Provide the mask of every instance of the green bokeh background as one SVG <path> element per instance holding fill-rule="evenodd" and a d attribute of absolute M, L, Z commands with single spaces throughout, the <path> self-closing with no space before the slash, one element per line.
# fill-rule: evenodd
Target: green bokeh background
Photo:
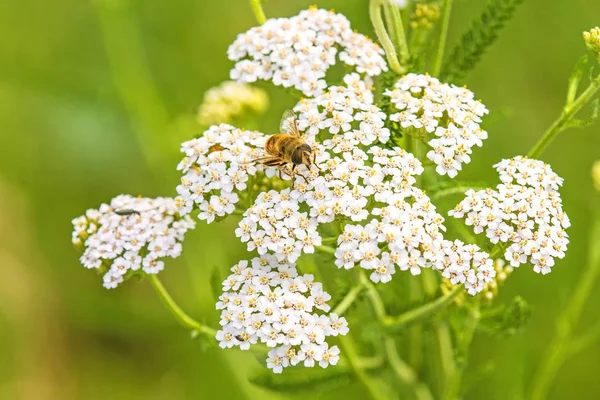
<path fill-rule="evenodd" d="M 237 34 L 256 24 L 246 0 L 207 1 L 109 0 L 3 0 L 0 4 L 0 324 L 0 399 L 98 399 L 279 398 L 245 382 L 248 375 L 261 366 L 249 355 L 235 350 L 202 350 L 172 318 L 146 282 L 131 282 L 111 292 L 101 288 L 101 278 L 81 266 L 70 242 L 71 219 L 119 194 L 173 195 L 178 179 L 179 142 L 198 132 L 193 116 L 205 90 L 228 78 L 227 47 Z M 526 153 L 559 113 L 564 101 L 567 78 L 584 49 L 581 32 L 600 23 L 600 2 L 588 0 L 528 0 L 466 82 L 491 110 L 486 126 L 491 136 L 482 149 L 475 150 L 472 162 L 460 177 L 498 183 L 491 165 L 500 159 Z M 506 340 L 479 335 L 473 346 L 474 364 L 495 363 L 495 372 L 475 386 L 467 398 L 510 399 L 525 398 L 524 391 L 554 333 L 555 318 L 566 303 L 586 262 L 589 225 L 594 203 L 590 169 L 593 161 L 600 158 L 600 125 L 563 133 L 542 156 L 565 181 L 562 197 L 573 224 L 569 252 L 549 276 L 537 276 L 526 266 L 512 275 L 498 301 L 504 301 L 519 293 L 533 306 L 533 315 L 526 330 Z M 218 319 L 211 300 L 208 276 L 215 266 L 225 270 L 244 255 L 244 247 L 234 238 L 232 223 L 207 226 L 201 224 L 186 240 L 184 258 L 172 261 L 161 275 L 168 289 L 191 314 L 213 323 Z M 600 398 L 600 342 L 568 360 L 558 373 L 549 398 Z M 318 4 L 345 14 L 359 31 L 371 34 L 365 0 L 329 0 Z M 449 40 L 451 44 L 483 7 L 483 0 L 455 0 Z M 281 112 L 295 102 L 280 90 L 270 89 L 272 108 L 259 126 L 265 132 L 275 131 Z M 313 1 L 269 0 L 264 9 L 268 16 L 291 16 Z M 578 333 L 599 319 L 597 289 L 585 310 Z M 365 392 L 356 384 L 324 398 L 362 398 Z"/>

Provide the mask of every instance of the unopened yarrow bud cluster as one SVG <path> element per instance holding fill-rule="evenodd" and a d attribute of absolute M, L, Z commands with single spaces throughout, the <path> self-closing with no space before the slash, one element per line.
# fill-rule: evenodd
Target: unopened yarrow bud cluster
<path fill-rule="evenodd" d="M 410 24 L 412 29 L 430 29 L 439 21 L 440 15 L 440 9 L 438 5 L 434 4 L 416 4 L 415 10 L 410 17 Z"/>
<path fill-rule="evenodd" d="M 339 350 L 336 346 L 330 347 L 326 341 L 327 337 L 347 334 L 349 330 L 345 318 L 339 317 L 334 313 L 328 314 L 330 307 L 327 303 L 331 296 L 323 290 L 322 284 L 314 281 L 313 275 L 299 275 L 293 263 L 281 262 L 271 255 L 264 255 L 248 261 L 241 261 L 231 269 L 232 273 L 223 283 L 223 292 L 216 306 L 221 312 L 221 329 L 215 334 L 222 348 L 230 348 L 236 346 L 243 350 L 248 350 L 252 344 L 259 342 L 274 349 L 268 353 L 267 366 L 276 373 L 281 373 L 284 368 L 302 363 L 305 367 L 313 367 L 317 363 L 324 368 L 330 364 L 335 365 L 339 359 Z"/>
<path fill-rule="evenodd" d="M 600 61 L 600 27 L 596 27 L 587 32 L 583 32 L 583 36 L 588 49 L 596 54 Z"/>
<path fill-rule="evenodd" d="M 383 50 L 369 38 L 353 31 L 347 18 L 343 15 L 313 7 L 291 18 L 268 19 L 264 24 L 239 35 L 228 50 L 228 57 L 236 63 L 230 74 L 231 79 L 241 82 L 254 82 L 258 80 L 272 81 L 273 85 L 294 88 L 309 96 L 320 94 L 327 85 L 324 79 L 328 69 L 336 63 L 336 57 L 345 64 L 352 67 L 361 75 L 376 76 L 387 69 Z"/>
<path fill-rule="evenodd" d="M 500 174 L 501 184 L 497 185 L 496 190 L 490 188 L 479 191 L 469 190 L 466 194 L 466 198 L 460 203 L 449 214 L 457 218 L 465 218 L 466 225 L 471 225 L 476 233 L 484 233 L 495 244 L 503 243 L 505 249 L 504 256 L 511 266 L 517 267 L 526 262 L 532 263 L 535 272 L 548 274 L 555 263 L 555 258 L 563 258 L 569 242 L 565 229 L 570 226 L 570 220 L 562 208 L 562 202 L 558 190 L 564 181 L 548 165 L 540 161 L 519 156 L 512 159 L 506 159 L 494 166 Z"/>
<path fill-rule="evenodd" d="M 262 89 L 253 87 L 247 84 L 239 83 L 230 81 L 226 81 L 217 86 L 210 89 L 205 93 L 203 101 L 198 110 L 197 118 L 200 125 L 206 127 L 223 123 L 231 123 L 238 119 L 253 115 L 257 116 L 263 114 L 267 109 L 269 102 L 267 93 Z"/>
<path fill-rule="evenodd" d="M 168 257 L 175 258 L 181 254 L 182 248 L 181 244 L 187 231 L 195 227 L 195 222 L 188 216 L 180 216 L 179 210 L 174 199 L 168 198 L 146 198 L 121 195 L 116 197 L 108 204 L 103 204 L 97 209 L 87 210 L 86 214 L 73 220 L 74 231 L 72 237 L 73 244 L 84 250 L 80 260 L 84 267 L 99 270 L 103 274 L 103 286 L 110 289 L 116 287 L 131 275 L 142 271 L 147 274 L 156 274 L 164 268 L 163 259 Z"/>
<path fill-rule="evenodd" d="M 401 78 L 394 86 L 392 90 L 387 89 L 383 95 L 389 96 L 394 109 L 399 111 L 390 115 L 390 120 L 397 122 L 403 130 L 410 135 L 415 135 L 426 140 L 432 137 L 427 143 L 433 148 L 427 153 L 427 157 L 437 165 L 436 172 L 441 175 L 447 175 L 451 178 L 456 177 L 463 164 L 470 163 L 470 155 L 474 146 L 482 146 L 482 141 L 487 139 L 487 132 L 481 129 L 480 125 L 482 116 L 488 113 L 487 108 L 479 101 L 474 99 L 474 94 L 467 89 L 444 83 L 433 77 L 411 73 Z"/>

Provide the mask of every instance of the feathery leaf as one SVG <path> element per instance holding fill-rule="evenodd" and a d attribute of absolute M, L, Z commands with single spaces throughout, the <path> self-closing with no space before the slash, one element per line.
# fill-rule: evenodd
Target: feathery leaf
<path fill-rule="evenodd" d="M 512 17 L 518 5 L 525 0 L 489 0 L 489 1 L 480 17 L 472 22 L 471 27 L 461 38 L 459 42 L 447 58 L 444 63 L 440 76 L 446 81 L 454 81 L 463 78 L 477 63 L 485 51 L 495 40 L 500 30 Z"/>

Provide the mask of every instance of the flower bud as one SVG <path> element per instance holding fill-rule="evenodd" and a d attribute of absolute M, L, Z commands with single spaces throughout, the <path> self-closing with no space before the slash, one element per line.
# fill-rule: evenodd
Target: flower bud
<path fill-rule="evenodd" d="M 411 16 L 411 27 L 414 29 L 431 29 L 435 23 L 439 22 L 440 14 L 440 9 L 438 5 L 432 4 L 417 4 L 414 12 Z"/>
<path fill-rule="evenodd" d="M 596 27 L 587 32 L 583 32 L 583 35 L 587 48 L 596 54 L 600 61 L 600 27 Z"/>
<path fill-rule="evenodd" d="M 197 118 L 199 123 L 204 126 L 208 126 L 221 123 L 231 123 L 236 120 L 253 115 L 260 115 L 264 113 L 268 106 L 268 95 L 264 90 L 245 84 L 227 81 L 220 85 L 210 89 L 205 93 L 203 102 L 199 108 Z"/>

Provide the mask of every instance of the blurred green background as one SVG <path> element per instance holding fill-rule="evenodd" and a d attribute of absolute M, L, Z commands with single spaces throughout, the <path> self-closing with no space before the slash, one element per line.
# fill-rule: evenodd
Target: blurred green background
<path fill-rule="evenodd" d="M 101 288 L 101 278 L 81 267 L 70 242 L 71 219 L 120 193 L 173 196 L 178 177 L 179 142 L 198 132 L 193 117 L 204 91 L 228 78 L 227 46 L 236 36 L 256 23 L 247 1 L 69 0 L 4 0 L 0 2 L 0 340 L 0 399 L 128 399 L 251 398 L 279 397 L 245 383 L 247 375 L 260 366 L 250 355 L 234 350 L 202 350 L 171 317 L 146 282 L 131 282 L 111 292 Z M 486 127 L 491 134 L 483 149 L 475 149 L 473 161 L 459 178 L 498 182 L 491 165 L 500 159 L 526 153 L 559 113 L 564 101 L 567 78 L 585 48 L 580 33 L 600 23 L 600 2 L 588 0 L 527 0 L 466 83 L 491 110 Z M 495 372 L 475 386 L 467 398 L 505 399 L 520 398 L 554 332 L 556 314 L 564 307 L 586 262 L 587 238 L 594 197 L 590 174 L 591 163 L 600 157 L 600 124 L 583 130 L 570 130 L 558 138 L 543 156 L 566 182 L 561 195 L 572 222 L 570 251 L 549 276 L 537 276 L 526 266 L 515 272 L 504 288 L 499 301 L 521 294 L 533 307 L 533 315 L 526 330 L 508 340 L 479 335 L 474 344 L 474 363 L 494 362 Z M 201 226 L 186 238 L 184 257 L 169 263 L 161 276 L 175 298 L 193 315 L 214 323 L 219 316 L 211 301 L 208 277 L 213 267 L 228 268 L 244 255 L 244 248 L 234 237 L 231 223 Z M 550 398 L 600 398 L 600 342 L 568 360 L 554 381 Z M 328 0 L 317 4 L 344 13 L 358 30 L 371 35 L 365 0 Z M 451 45 L 483 7 L 482 0 L 455 0 L 450 36 Z M 275 131 L 281 112 L 295 102 L 280 90 L 271 89 L 271 110 L 260 124 L 262 131 Z M 268 16 L 292 16 L 313 1 L 269 0 L 264 8 Z M 599 319 L 597 290 L 586 309 L 577 333 Z M 363 392 L 354 385 L 323 397 L 362 398 Z"/>

